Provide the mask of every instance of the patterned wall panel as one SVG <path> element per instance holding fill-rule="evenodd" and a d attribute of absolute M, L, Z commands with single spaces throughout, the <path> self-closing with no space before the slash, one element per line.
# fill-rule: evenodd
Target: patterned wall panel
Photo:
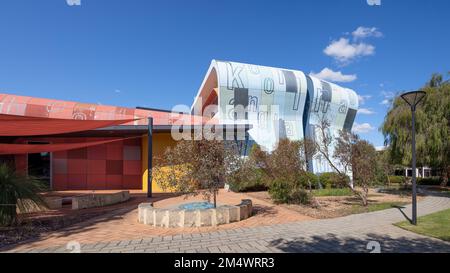
<path fill-rule="evenodd" d="M 52 153 L 51 170 L 52 168 L 52 186 L 53 190 L 84 190 L 88 189 L 93 190 L 118 189 L 142 189 L 142 183 L 141 138 L 132 139 L 74 150 L 56 152 Z M 41 138 L 33 140 L 44 141 L 54 143 L 69 143 L 87 141 L 107 140 L 107 138 L 77 138 Z M 27 171 L 27 155 L 15 155 L 16 168 Z M 22 139 L 25 143 L 28 139 Z"/>
<path fill-rule="evenodd" d="M 236 123 L 248 123 L 253 127 L 248 132 L 250 138 L 268 151 L 272 151 L 280 138 L 287 138 L 293 140 L 300 140 L 306 137 L 316 138 L 320 135 L 316 131 L 322 117 L 326 118 L 331 124 L 329 133 L 335 137 L 341 129 L 351 130 L 358 107 L 358 99 L 355 91 L 306 75 L 300 71 L 224 61 L 213 60 L 204 81 L 192 106 L 193 110 L 202 108 L 197 105 L 204 103 L 199 98 L 207 97 L 211 87 L 211 81 L 217 85 L 212 87 L 218 89 L 219 123 L 231 124 Z M 330 165 L 319 155 L 314 155 L 308 168 L 316 173 L 331 171 Z M 241 114 L 239 118 L 234 114 L 237 105 L 248 106 L 246 114 Z M 217 79 L 216 83 L 209 79 Z"/>

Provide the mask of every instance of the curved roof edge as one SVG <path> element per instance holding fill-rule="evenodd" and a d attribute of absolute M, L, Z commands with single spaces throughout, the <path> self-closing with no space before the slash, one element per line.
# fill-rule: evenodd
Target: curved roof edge
<path fill-rule="evenodd" d="M 191 114 L 194 109 L 200 97 L 205 97 L 209 95 L 213 88 L 217 88 L 219 84 L 219 69 L 218 62 L 228 63 L 232 63 L 242 65 L 246 65 L 254 67 L 272 69 L 280 71 L 290 71 L 299 73 L 303 74 L 308 77 L 312 78 L 316 82 L 324 82 L 341 90 L 348 92 L 347 94 L 353 98 L 348 97 L 353 101 L 352 109 L 358 110 L 359 106 L 358 97 L 356 92 L 352 89 L 341 86 L 332 82 L 326 81 L 305 73 L 303 71 L 285 68 L 281 68 L 268 66 L 258 65 L 228 61 L 224 61 L 213 59 L 210 64 L 210 65 L 197 93 L 191 106 Z M 214 86 L 212 88 L 209 86 Z"/>

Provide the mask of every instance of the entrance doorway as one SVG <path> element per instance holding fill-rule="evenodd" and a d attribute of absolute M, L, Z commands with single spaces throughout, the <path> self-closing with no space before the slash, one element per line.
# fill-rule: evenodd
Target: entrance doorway
<path fill-rule="evenodd" d="M 50 188 L 51 184 L 51 167 L 50 163 L 51 161 L 51 157 L 49 152 L 42 152 L 38 153 L 28 154 L 28 175 L 32 176 L 44 182 L 46 186 Z M 30 142 L 27 144 L 50 144 L 47 142 Z"/>

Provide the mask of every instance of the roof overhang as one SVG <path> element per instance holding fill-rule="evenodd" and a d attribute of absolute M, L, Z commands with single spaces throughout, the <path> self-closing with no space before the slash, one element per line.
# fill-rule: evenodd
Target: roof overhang
<path fill-rule="evenodd" d="M 119 125 L 117 126 L 113 126 L 91 130 L 73 133 L 53 135 L 43 136 L 39 136 L 39 138 L 48 137 L 114 137 L 121 136 L 123 137 L 141 135 L 146 135 L 148 132 L 148 125 Z M 247 131 L 253 127 L 249 124 L 216 124 L 212 125 L 216 131 L 221 130 L 233 130 L 237 132 L 241 130 Z M 171 125 L 153 125 L 153 134 L 166 133 L 170 133 L 174 130 L 177 130 Z M 193 133 L 197 130 L 201 130 L 205 127 L 201 125 L 180 125 L 178 127 L 180 132 L 185 132 L 189 131 Z"/>

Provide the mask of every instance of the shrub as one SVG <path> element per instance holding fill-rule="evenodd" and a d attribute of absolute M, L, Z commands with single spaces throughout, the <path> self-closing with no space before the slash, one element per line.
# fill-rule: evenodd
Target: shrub
<path fill-rule="evenodd" d="M 16 223 L 17 217 L 17 210 L 20 212 L 25 212 L 32 208 L 42 208 L 46 207 L 45 202 L 38 193 L 44 190 L 45 188 L 39 180 L 21 173 L 16 172 L 6 164 L 0 164 L 0 226 L 8 226 Z"/>
<path fill-rule="evenodd" d="M 406 177 L 402 176 L 389 176 L 390 183 L 393 184 L 404 184 L 406 181 Z"/>
<path fill-rule="evenodd" d="M 276 179 L 271 182 L 271 184 L 269 188 L 269 193 L 272 199 L 277 203 L 288 203 L 290 199 L 289 195 L 290 195 L 291 190 L 288 184 L 283 181 L 284 180 L 278 179 Z"/>
<path fill-rule="evenodd" d="M 377 166 L 375 170 L 375 178 L 373 182 L 373 185 L 384 185 L 388 184 L 388 176 L 383 169 L 379 166 Z"/>
<path fill-rule="evenodd" d="M 310 204 L 312 199 L 312 197 L 308 192 L 303 189 L 299 188 L 297 188 L 290 193 L 289 200 L 288 202 L 294 204 Z"/>
<path fill-rule="evenodd" d="M 299 178 L 299 182 L 306 188 L 310 188 L 311 187 L 313 189 L 318 188 L 319 181 L 319 177 L 313 173 L 307 172 L 306 173 L 300 176 Z"/>
<path fill-rule="evenodd" d="M 335 188 L 341 188 L 345 187 L 349 184 L 350 180 L 350 178 L 346 175 L 341 175 L 337 173 L 331 172 L 327 172 L 329 173 L 323 173 L 319 175 L 319 180 L 323 187 L 328 189 Z"/>
<path fill-rule="evenodd" d="M 268 179 L 263 170 L 256 168 L 251 168 L 246 170 L 239 170 L 233 177 L 229 183 L 231 190 L 235 192 L 263 191 L 268 190 L 268 182 L 267 184 Z M 253 172 L 252 174 L 245 172 Z"/>
<path fill-rule="evenodd" d="M 428 177 L 426 178 L 417 178 L 417 181 L 418 185 L 431 185 L 436 186 L 434 185 L 439 185 L 441 184 L 441 180 L 440 177 Z"/>
<path fill-rule="evenodd" d="M 276 178 L 271 184 L 269 189 L 269 193 L 271 197 L 276 203 L 299 204 L 311 204 L 312 197 L 307 191 L 300 187 L 290 188 L 289 185 L 282 180 Z"/>
<path fill-rule="evenodd" d="M 280 140 L 276 149 L 268 156 L 265 170 L 267 175 L 272 177 L 274 179 L 283 179 L 284 183 L 290 183 L 292 188 L 298 184 L 298 180 L 301 175 L 305 172 L 304 167 L 306 162 L 300 151 L 303 145 L 301 141 L 291 141 L 287 139 Z"/>

